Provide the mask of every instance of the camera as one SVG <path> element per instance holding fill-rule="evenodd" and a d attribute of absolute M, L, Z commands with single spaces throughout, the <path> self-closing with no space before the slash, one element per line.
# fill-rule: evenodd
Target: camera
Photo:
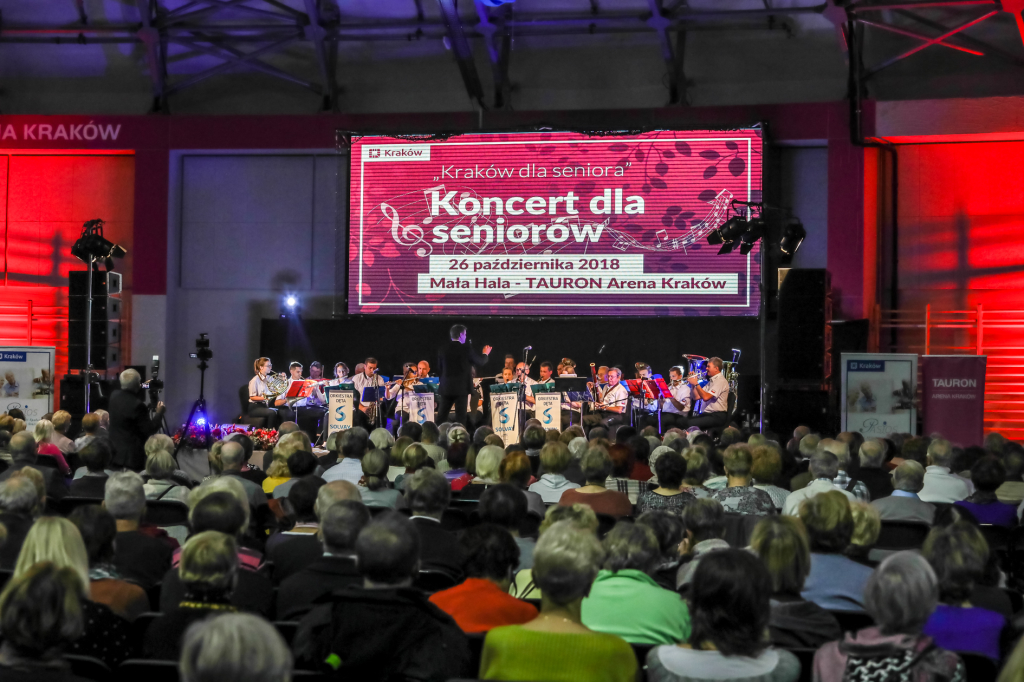
<path fill-rule="evenodd" d="M 208 333 L 200 333 L 199 337 L 196 340 L 196 352 L 190 354 L 190 358 L 197 358 L 204 362 L 210 360 L 213 356 L 213 354 L 209 347 L 210 343 L 208 337 Z"/>

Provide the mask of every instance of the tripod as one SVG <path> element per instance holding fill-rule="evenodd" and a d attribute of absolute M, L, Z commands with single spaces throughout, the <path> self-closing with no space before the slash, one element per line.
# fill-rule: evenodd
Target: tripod
<path fill-rule="evenodd" d="M 185 430 L 175 449 L 173 454 L 176 463 L 178 453 L 188 439 L 188 432 L 194 416 L 198 413 L 202 416 L 202 424 L 204 435 L 204 447 L 209 450 L 211 443 L 211 435 L 208 416 L 204 394 L 205 376 L 205 371 L 209 368 L 205 358 L 202 358 L 198 367 L 201 373 L 200 388 L 199 398 L 194 403 L 191 409 L 185 424 Z"/>

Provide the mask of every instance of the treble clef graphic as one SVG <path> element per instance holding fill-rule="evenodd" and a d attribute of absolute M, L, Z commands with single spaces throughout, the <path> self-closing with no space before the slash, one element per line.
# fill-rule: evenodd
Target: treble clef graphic
<path fill-rule="evenodd" d="M 419 244 L 425 245 L 416 249 L 415 253 L 419 257 L 426 257 L 432 253 L 432 247 L 424 238 L 424 230 L 418 225 L 401 225 L 398 211 L 385 202 L 381 202 L 380 209 L 386 219 L 391 220 L 391 235 L 395 242 L 404 246 L 413 247 Z"/>

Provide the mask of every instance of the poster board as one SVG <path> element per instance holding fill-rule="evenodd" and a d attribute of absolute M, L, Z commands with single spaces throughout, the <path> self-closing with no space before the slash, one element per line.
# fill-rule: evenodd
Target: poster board
<path fill-rule="evenodd" d="M 434 422 L 435 406 L 435 393 L 417 393 L 407 398 L 406 402 L 410 421 L 417 423 L 422 425 L 427 422 Z"/>
<path fill-rule="evenodd" d="M 327 415 L 327 432 L 328 438 L 333 433 L 353 428 L 353 411 L 357 409 L 354 393 L 349 389 L 339 389 L 328 386 L 327 391 L 328 408 Z"/>
<path fill-rule="evenodd" d="M 519 442 L 519 427 L 518 392 L 496 393 L 491 392 L 490 397 L 492 427 L 495 433 L 501 437 L 505 447 Z"/>
<path fill-rule="evenodd" d="M 895 433 L 917 434 L 917 414 L 915 402 L 918 356 L 914 354 L 843 353 L 841 357 L 842 367 L 841 430 L 861 433 L 867 438 L 883 438 Z"/>
<path fill-rule="evenodd" d="M 7 412 L 12 409 L 20 409 L 24 412 L 26 424 L 30 430 L 43 415 L 53 411 L 55 347 L 1 346 L 0 351 L 0 413 Z"/>
<path fill-rule="evenodd" d="M 556 392 L 549 392 L 547 393 L 539 393 L 534 395 L 535 402 L 535 417 L 541 422 L 541 426 L 546 430 L 551 429 L 561 429 L 561 394 Z"/>
<path fill-rule="evenodd" d="M 922 385 L 922 417 L 924 433 L 940 433 L 951 442 L 962 447 L 981 446 L 983 442 L 987 356 L 981 355 L 927 355 L 921 357 Z"/>

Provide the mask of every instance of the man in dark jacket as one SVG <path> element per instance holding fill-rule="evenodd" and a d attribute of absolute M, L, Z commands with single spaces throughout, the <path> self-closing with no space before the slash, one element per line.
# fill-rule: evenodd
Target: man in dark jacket
<path fill-rule="evenodd" d="M 27 535 L 41 509 L 41 505 L 35 485 L 29 478 L 20 476 L 4 482 L 0 487 L 0 521 L 6 530 L 6 538 L 0 548 L 0 569 L 10 572 L 14 569 L 22 546 Z"/>
<path fill-rule="evenodd" d="M 456 580 L 461 579 L 464 560 L 464 550 L 454 534 L 442 526 L 442 517 L 449 504 L 451 495 L 450 485 L 444 474 L 433 469 L 422 468 L 404 480 L 405 492 L 412 514 L 412 523 L 419 536 L 421 548 L 420 557 L 421 568 L 446 573 Z"/>
<path fill-rule="evenodd" d="M 113 451 L 113 465 L 139 471 L 145 467 L 146 457 L 144 447 L 146 440 L 158 430 L 165 410 L 164 403 L 159 402 L 152 418 L 146 405 L 140 398 L 142 378 L 136 370 L 128 369 L 120 374 L 121 390 L 113 392 L 109 401 L 110 425 L 110 441 Z"/>
<path fill-rule="evenodd" d="M 441 423 L 445 421 L 454 404 L 457 423 L 465 424 L 469 396 L 473 389 L 472 369 L 474 365 L 479 367 L 485 364 L 492 349 L 489 345 L 484 345 L 481 355 L 475 352 L 471 342 L 466 339 L 467 331 L 465 325 L 454 325 L 450 331 L 450 341 L 439 352 L 439 369 L 440 373 L 439 392 L 440 396 L 437 417 L 437 422 Z"/>
<path fill-rule="evenodd" d="M 297 665 L 328 671 L 332 669 L 346 679 L 373 681 L 412 679 L 429 682 L 476 674 L 468 669 L 470 658 L 466 636 L 452 618 L 431 603 L 422 591 L 412 588 L 413 577 L 418 570 L 420 542 L 411 520 L 396 512 L 386 512 L 360 531 L 356 546 L 357 562 L 364 584 L 332 592 L 329 603 L 317 607 L 300 622 L 294 645 Z"/>

